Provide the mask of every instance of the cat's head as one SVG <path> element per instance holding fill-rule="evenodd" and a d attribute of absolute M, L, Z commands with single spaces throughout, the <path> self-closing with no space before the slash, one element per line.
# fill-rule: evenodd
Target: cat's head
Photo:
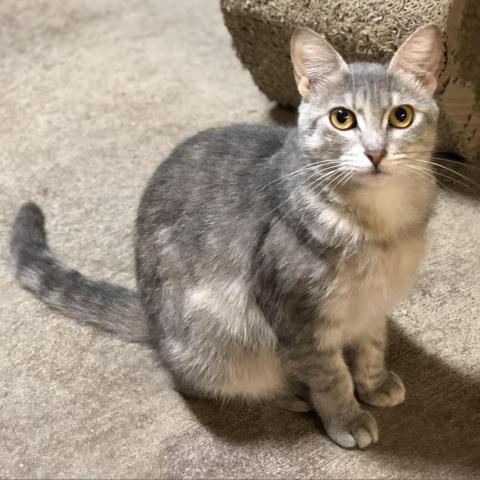
<path fill-rule="evenodd" d="M 404 42 L 388 64 L 360 63 L 347 64 L 336 50 L 320 35 L 309 29 L 298 29 L 291 39 L 291 55 L 297 87 L 303 99 L 299 109 L 298 129 L 300 144 L 305 156 L 318 173 L 312 177 L 325 192 L 349 191 L 360 202 L 372 202 L 376 193 L 381 201 L 402 201 L 408 196 L 415 200 L 416 190 L 428 190 L 434 181 L 430 159 L 435 140 L 438 109 L 433 96 L 437 86 L 437 79 L 443 58 L 443 41 L 439 29 L 433 25 L 426 25 L 415 32 Z"/>

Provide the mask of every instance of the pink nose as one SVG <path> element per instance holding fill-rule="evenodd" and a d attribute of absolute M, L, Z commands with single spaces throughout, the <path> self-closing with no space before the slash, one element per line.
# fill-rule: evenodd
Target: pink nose
<path fill-rule="evenodd" d="M 381 150 L 369 150 L 365 151 L 365 155 L 368 157 L 372 164 L 376 167 L 378 167 L 378 166 L 386 155 L 387 151 L 384 149 Z"/>

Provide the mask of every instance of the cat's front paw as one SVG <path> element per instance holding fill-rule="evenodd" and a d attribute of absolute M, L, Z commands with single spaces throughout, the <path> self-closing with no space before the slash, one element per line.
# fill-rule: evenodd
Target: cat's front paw
<path fill-rule="evenodd" d="M 345 448 L 351 448 L 358 447 L 363 449 L 367 447 L 372 443 L 378 442 L 378 428 L 375 418 L 367 411 L 360 410 L 353 418 L 345 422 L 329 422 L 326 426 L 327 433 L 331 439 L 339 445 Z"/>
<path fill-rule="evenodd" d="M 398 375 L 391 371 L 387 371 L 385 378 L 379 386 L 374 389 L 369 391 L 359 388 L 358 393 L 361 400 L 366 403 L 374 406 L 385 407 L 392 407 L 402 403 L 405 398 L 405 388 L 401 380 Z"/>

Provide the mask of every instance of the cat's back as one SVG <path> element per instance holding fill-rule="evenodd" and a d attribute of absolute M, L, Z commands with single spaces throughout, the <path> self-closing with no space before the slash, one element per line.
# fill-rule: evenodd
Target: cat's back
<path fill-rule="evenodd" d="M 268 159 L 281 149 L 289 130 L 285 128 L 262 125 L 239 124 L 221 128 L 214 128 L 203 131 L 188 139 L 174 149 L 170 156 L 157 168 L 146 189 L 140 205 L 138 219 L 138 224 L 173 224 L 185 215 L 190 216 L 215 211 L 219 213 L 236 205 L 240 208 L 252 208 L 257 200 L 262 183 L 268 181 L 268 176 L 273 174 Z"/>
<path fill-rule="evenodd" d="M 285 128 L 265 125 L 243 124 L 237 124 L 221 128 L 213 128 L 205 130 L 189 138 L 175 148 L 168 158 L 159 165 L 147 190 L 155 191 L 157 185 L 163 187 L 163 192 L 171 186 L 183 189 L 192 182 L 191 187 L 208 183 L 232 182 L 238 173 L 246 173 L 247 169 L 253 174 L 255 168 L 260 174 L 265 160 L 275 154 L 283 145 L 289 130 Z M 247 175 L 242 178 L 248 181 Z"/>
<path fill-rule="evenodd" d="M 157 168 L 142 198 L 137 219 L 137 254 L 151 255 L 159 253 L 159 245 L 167 243 L 183 253 L 184 258 L 207 258 L 212 262 L 212 255 L 221 253 L 237 260 L 255 239 L 260 226 L 258 221 L 266 212 L 263 187 L 273 180 L 276 174 L 276 165 L 272 158 L 282 147 L 290 130 L 285 128 L 272 126 L 239 124 L 227 127 L 210 129 L 191 137 L 174 149 L 171 155 Z"/>

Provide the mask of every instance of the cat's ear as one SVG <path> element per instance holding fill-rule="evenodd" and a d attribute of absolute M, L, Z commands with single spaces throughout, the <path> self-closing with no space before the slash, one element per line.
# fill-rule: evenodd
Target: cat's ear
<path fill-rule="evenodd" d="M 433 94 L 437 87 L 439 75 L 442 63 L 444 46 L 441 32 L 438 27 L 433 24 L 428 24 L 418 29 L 412 34 L 407 39 L 399 48 L 393 57 L 389 65 L 389 71 L 394 72 L 402 71 L 410 73 Z"/>
<path fill-rule="evenodd" d="M 294 33 L 291 39 L 290 46 L 291 58 L 297 87 L 302 97 L 308 95 L 312 88 L 317 84 L 321 84 L 332 77 L 339 76 L 348 71 L 348 66 L 340 55 L 328 42 L 323 36 L 318 34 L 309 28 L 299 28 Z"/>

